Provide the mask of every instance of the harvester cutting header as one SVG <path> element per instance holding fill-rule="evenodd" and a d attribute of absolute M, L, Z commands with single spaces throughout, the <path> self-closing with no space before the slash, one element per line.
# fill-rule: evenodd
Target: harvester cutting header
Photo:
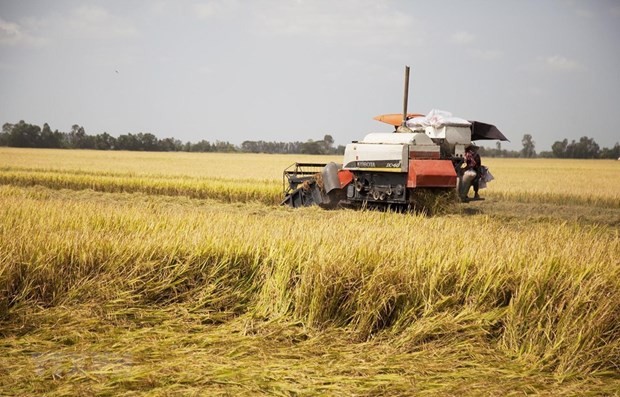
<path fill-rule="evenodd" d="M 334 208 L 340 205 L 357 206 L 416 206 L 417 192 L 424 191 L 440 194 L 456 190 L 461 194 L 468 191 L 473 178 L 461 172 L 466 149 L 474 140 L 508 140 L 494 125 L 454 117 L 448 112 L 433 110 L 426 115 L 407 112 L 409 80 L 409 66 L 405 70 L 403 114 L 388 114 L 375 117 L 378 121 L 393 125 L 396 129 L 390 133 L 370 133 L 360 141 L 354 141 L 345 147 L 343 164 L 329 163 L 295 163 L 284 171 L 283 178 L 285 198 L 281 204 L 296 207 L 318 205 L 327 208 Z"/>

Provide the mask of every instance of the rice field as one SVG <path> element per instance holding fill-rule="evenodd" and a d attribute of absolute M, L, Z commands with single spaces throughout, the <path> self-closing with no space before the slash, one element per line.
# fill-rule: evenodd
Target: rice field
<path fill-rule="evenodd" d="M 279 207 L 282 169 L 296 161 L 331 161 L 339 158 L 236 154 L 154 153 L 0 149 L 0 395 L 359 395 L 617 395 L 620 388 L 620 279 L 620 162 L 499 159 L 483 159 L 496 178 L 482 194 L 487 200 L 466 205 L 456 204 L 440 216 L 352 210 L 291 209 Z"/>

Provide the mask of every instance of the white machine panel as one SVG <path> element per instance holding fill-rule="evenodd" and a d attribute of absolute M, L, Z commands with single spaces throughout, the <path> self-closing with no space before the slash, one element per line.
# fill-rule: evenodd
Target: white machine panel
<path fill-rule="evenodd" d="M 425 129 L 425 134 L 431 138 L 435 138 L 444 139 L 453 145 L 456 144 L 469 144 L 471 141 L 471 130 L 469 126 L 445 126 L 437 127 L 427 126 Z"/>
<path fill-rule="evenodd" d="M 407 172 L 408 166 L 408 144 L 372 143 L 360 142 L 348 144 L 345 149 L 343 164 L 343 168 L 353 170 L 374 170 L 386 172 Z M 406 134 L 390 134 L 388 135 L 406 135 Z M 384 136 L 389 134 L 380 134 Z"/>
<path fill-rule="evenodd" d="M 367 134 L 364 138 L 362 142 L 365 143 L 394 144 L 406 144 L 411 143 L 416 135 L 413 133 L 402 133 L 373 133 Z"/>

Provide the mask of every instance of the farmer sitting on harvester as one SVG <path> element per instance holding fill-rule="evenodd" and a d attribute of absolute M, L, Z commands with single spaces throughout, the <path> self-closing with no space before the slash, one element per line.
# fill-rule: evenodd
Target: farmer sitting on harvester
<path fill-rule="evenodd" d="M 479 191 L 479 184 L 482 174 L 483 169 L 480 156 L 478 153 L 478 146 L 471 144 L 466 147 L 464 155 L 464 161 L 462 165 L 462 175 L 463 181 L 461 195 L 461 199 L 467 200 L 470 186 L 473 186 L 474 192 L 474 200 L 480 200 Z"/>

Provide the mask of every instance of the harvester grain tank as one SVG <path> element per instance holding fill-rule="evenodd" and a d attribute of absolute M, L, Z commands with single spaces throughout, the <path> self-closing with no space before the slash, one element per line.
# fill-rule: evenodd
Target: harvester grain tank
<path fill-rule="evenodd" d="M 331 208 L 341 205 L 402 206 L 415 206 L 416 193 L 422 190 L 438 194 L 453 191 L 461 186 L 469 186 L 470 180 L 464 180 L 459 168 L 463 162 L 466 147 L 474 140 L 496 139 L 507 140 L 494 125 L 457 118 L 446 112 L 434 110 L 426 115 L 407 113 L 409 68 L 406 66 L 403 113 L 377 116 L 376 120 L 393 125 L 396 129 L 390 133 L 370 133 L 361 140 L 346 145 L 342 164 L 330 163 L 294 163 L 283 172 L 284 196 L 282 204 L 297 207 L 315 205 Z"/>

